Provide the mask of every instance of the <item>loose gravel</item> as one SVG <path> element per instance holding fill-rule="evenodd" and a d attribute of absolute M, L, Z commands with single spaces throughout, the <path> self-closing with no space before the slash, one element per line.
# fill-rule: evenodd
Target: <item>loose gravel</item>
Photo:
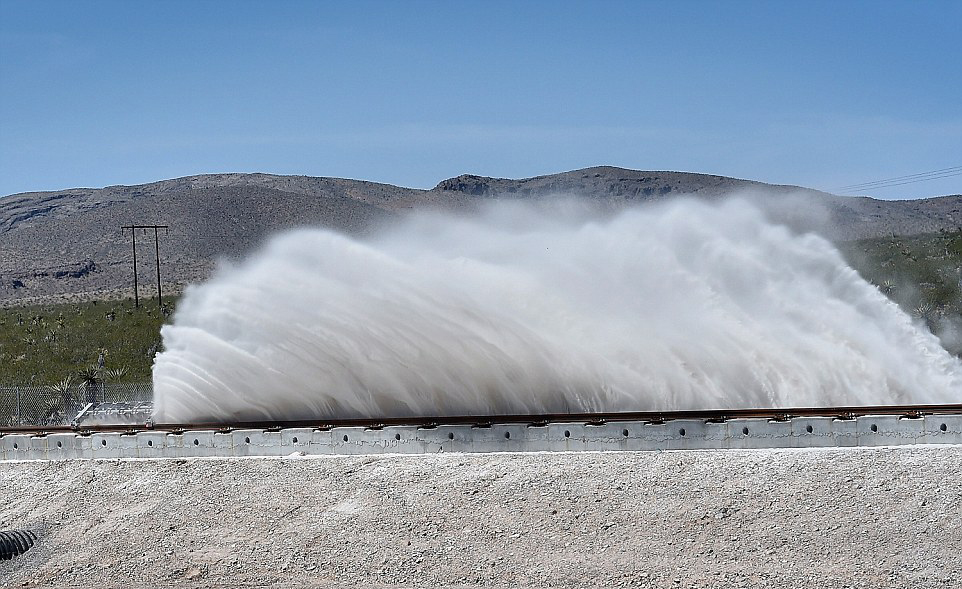
<path fill-rule="evenodd" d="M 240 587 L 373 588 L 396 587 L 646 587 L 913 588 L 962 586 L 962 445 L 854 449 L 381 456 L 33 462 L 0 462 L 0 529 L 31 529 L 39 542 L 25 554 L 0 564 L 1 587 L 212 588 Z"/>

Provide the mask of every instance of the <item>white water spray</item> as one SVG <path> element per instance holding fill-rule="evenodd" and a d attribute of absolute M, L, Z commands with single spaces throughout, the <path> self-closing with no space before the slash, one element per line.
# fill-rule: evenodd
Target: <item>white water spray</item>
<path fill-rule="evenodd" d="M 959 402 L 962 389 L 962 363 L 942 349 L 936 339 L 848 267 L 831 244 L 815 235 L 793 235 L 788 229 L 767 222 L 761 212 L 741 200 L 714 205 L 693 201 L 630 210 L 608 217 L 575 212 L 574 200 L 565 206 L 547 207 L 510 202 L 497 204 L 470 218 L 421 213 L 379 239 L 362 242 L 329 231 L 301 230 L 281 235 L 240 266 L 222 267 L 208 283 L 188 289 L 171 324 L 162 329 L 165 351 L 157 356 L 154 368 L 155 418 L 169 422 L 216 420 L 458 415 Z"/>

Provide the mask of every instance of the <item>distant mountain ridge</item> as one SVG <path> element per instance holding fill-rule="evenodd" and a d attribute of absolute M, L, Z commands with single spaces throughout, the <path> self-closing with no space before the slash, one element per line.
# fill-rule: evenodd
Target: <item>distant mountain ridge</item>
<path fill-rule="evenodd" d="M 771 215 L 802 230 L 817 230 L 836 241 L 888 235 L 909 235 L 962 227 L 962 195 L 907 201 L 885 201 L 862 197 L 844 197 L 795 186 L 775 185 L 706 174 L 640 171 L 604 166 L 517 180 L 468 175 L 446 179 L 429 191 L 350 179 L 262 174 L 205 174 L 130 186 L 23 193 L 0 198 L 0 304 L 57 298 L 117 295 L 127 289 L 132 296 L 131 237 L 119 227 L 131 224 L 169 224 L 170 232 L 161 241 L 162 277 L 168 289 L 208 277 L 216 258 L 242 256 L 276 231 L 301 226 L 321 226 L 361 236 L 413 209 L 429 207 L 463 210 L 493 198 L 542 198 L 558 195 L 580 196 L 608 209 L 660 201 L 684 195 L 713 199 L 739 192 L 766 203 Z M 153 244 L 138 235 L 138 261 L 144 288 L 152 289 Z"/>

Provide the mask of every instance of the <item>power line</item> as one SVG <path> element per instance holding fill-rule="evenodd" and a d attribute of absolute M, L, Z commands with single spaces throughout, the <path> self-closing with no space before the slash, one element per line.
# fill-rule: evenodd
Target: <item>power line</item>
<path fill-rule="evenodd" d="M 946 173 L 952 173 L 962 171 L 962 166 L 955 166 L 953 167 L 925 172 L 890 178 L 875 181 L 853 184 L 840 187 L 841 188 L 856 188 L 866 186 L 891 182 L 896 182 Z"/>
<path fill-rule="evenodd" d="M 947 168 L 914 174 L 861 183 L 853 184 L 839 187 L 837 190 L 861 190 L 873 188 L 886 188 L 892 186 L 899 186 L 919 182 L 962 175 L 962 166 L 956 166 Z"/>
<path fill-rule="evenodd" d="M 862 188 L 858 188 L 858 190 L 873 189 L 886 188 L 911 184 L 918 182 L 951 177 L 962 176 L 962 170 L 957 172 L 915 180 L 909 180 L 904 182 L 892 183 Z"/>
<path fill-rule="evenodd" d="M 893 186 L 897 186 L 932 180 L 957 176 L 962 175 L 962 170 L 954 172 L 946 173 L 901 181 L 891 181 L 883 183 L 877 183 L 847 187 L 847 190 L 863 190 L 881 188 L 885 188 Z"/>

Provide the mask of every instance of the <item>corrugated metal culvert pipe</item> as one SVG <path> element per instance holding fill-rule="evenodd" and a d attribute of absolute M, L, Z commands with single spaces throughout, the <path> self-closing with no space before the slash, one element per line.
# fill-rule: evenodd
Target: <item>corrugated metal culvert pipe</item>
<path fill-rule="evenodd" d="M 33 532 L 26 530 L 9 530 L 7 531 L 0 531 L 0 560 L 9 560 L 25 552 L 33 545 L 37 538 Z"/>

